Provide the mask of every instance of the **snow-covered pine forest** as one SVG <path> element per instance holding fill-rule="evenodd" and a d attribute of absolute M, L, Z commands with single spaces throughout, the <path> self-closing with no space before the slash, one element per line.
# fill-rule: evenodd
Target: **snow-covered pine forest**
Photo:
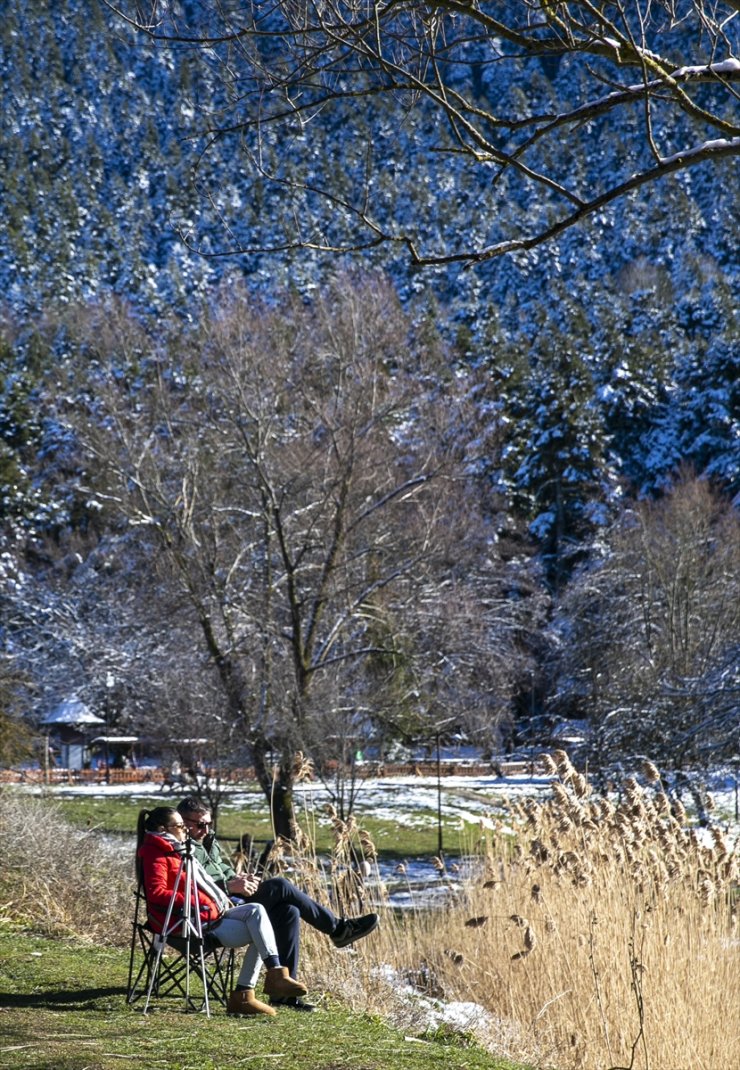
<path fill-rule="evenodd" d="M 204 155 L 193 121 L 223 93 L 218 68 L 188 49 L 160 48 L 95 0 L 16 0 L 0 24 L 4 116 L 0 197 L 1 759 L 19 761 L 41 714 L 74 691 L 120 733 L 209 737 L 221 760 L 249 757 L 266 778 L 276 757 L 288 785 L 295 751 L 340 758 L 372 739 L 379 748 L 459 730 L 490 754 L 538 741 L 559 718 L 587 721 L 591 763 L 643 755 L 674 764 L 729 758 L 740 749 L 740 439 L 737 223 L 739 187 L 733 158 L 706 163 L 623 198 L 543 246 L 480 264 L 413 267 L 401 249 L 383 244 L 343 256 L 285 247 L 286 196 L 251 168 L 234 139 L 218 138 Z M 427 242 L 443 248 L 455 234 L 485 239 L 492 208 L 462 162 L 429 151 L 436 134 L 425 110 L 363 122 L 339 104 L 314 118 L 300 158 L 284 153 L 284 169 L 309 167 L 344 191 L 361 145 L 371 145 L 384 165 L 379 192 L 396 214 L 423 218 Z M 542 58 L 526 82 L 501 85 L 485 65 L 478 74 L 482 96 L 515 92 L 524 101 L 578 93 L 571 66 Z M 614 169 L 636 130 L 616 120 L 591 138 L 587 160 L 595 184 Z M 497 227 L 515 226 L 527 193 L 512 189 Z"/>

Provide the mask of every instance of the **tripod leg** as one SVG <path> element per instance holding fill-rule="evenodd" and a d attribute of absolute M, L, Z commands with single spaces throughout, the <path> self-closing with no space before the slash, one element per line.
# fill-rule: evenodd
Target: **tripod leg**
<path fill-rule="evenodd" d="M 154 944 L 157 950 L 154 963 L 152 967 L 143 1013 L 147 1014 L 154 985 L 159 973 L 160 964 L 166 943 L 166 937 L 171 930 L 170 925 L 177 894 L 184 871 L 184 859 L 178 871 L 163 925 L 162 933 L 155 937 Z"/>
<path fill-rule="evenodd" d="M 192 917 L 192 923 L 198 944 L 199 958 L 199 970 L 203 987 L 204 997 L 203 1008 L 208 1018 L 210 1018 L 210 1012 L 207 971 L 205 962 L 203 933 L 201 920 L 198 890 L 195 872 L 192 872 L 192 886 L 193 909 L 192 914 L 188 914 L 190 932 L 190 921 Z M 188 942 L 188 955 L 191 949 Z M 187 883 L 190 887 L 190 878 Z"/>
<path fill-rule="evenodd" d="M 185 940 L 186 975 L 185 980 L 185 1009 L 188 1010 L 191 1004 L 190 997 L 190 973 L 191 951 L 191 912 L 192 908 L 191 885 L 191 876 L 189 859 L 186 853 L 183 863 L 184 868 L 185 890 L 184 919 L 183 923 Z M 188 841 L 186 849 L 190 846 Z"/>

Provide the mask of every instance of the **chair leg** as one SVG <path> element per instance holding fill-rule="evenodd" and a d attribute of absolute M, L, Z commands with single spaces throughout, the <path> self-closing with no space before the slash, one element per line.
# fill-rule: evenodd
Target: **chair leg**
<path fill-rule="evenodd" d="M 145 998 L 144 1014 L 148 1012 L 150 1000 L 173 996 L 183 999 L 188 1011 L 210 1013 L 209 1000 L 217 1002 L 225 1007 L 233 988 L 235 955 L 234 949 L 205 944 L 202 959 L 200 941 L 191 938 L 188 957 L 188 944 L 183 938 L 172 937 L 168 941 L 170 955 L 159 949 L 157 937 L 144 924 L 136 923 L 133 932 L 128 976 L 127 1003 L 132 1004 Z M 204 995 L 190 993 L 190 975 L 199 979 Z"/>

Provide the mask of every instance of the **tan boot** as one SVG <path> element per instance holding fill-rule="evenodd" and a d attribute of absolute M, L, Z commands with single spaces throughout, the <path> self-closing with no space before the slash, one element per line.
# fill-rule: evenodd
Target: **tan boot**
<path fill-rule="evenodd" d="M 274 1016 L 278 1013 L 270 1006 L 258 1000 L 253 989 L 241 989 L 232 992 L 227 1003 L 227 1015 L 233 1015 L 250 1016 L 262 1014 Z"/>
<path fill-rule="evenodd" d="M 266 996 L 281 998 L 297 997 L 307 994 L 307 987 L 299 982 L 292 979 L 289 975 L 287 967 L 279 966 L 266 969 L 264 985 L 264 992 Z"/>

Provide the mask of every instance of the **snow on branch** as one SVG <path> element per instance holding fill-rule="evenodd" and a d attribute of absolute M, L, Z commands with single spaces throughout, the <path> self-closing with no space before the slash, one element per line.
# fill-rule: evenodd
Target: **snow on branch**
<path fill-rule="evenodd" d="M 589 0 L 564 4 L 530 0 L 484 7 L 466 0 L 441 0 L 433 6 L 414 0 L 382 5 L 372 0 L 284 0 L 230 11 L 216 0 L 190 7 L 121 1 L 109 10 L 177 56 L 192 51 L 220 77 L 221 98 L 191 119 L 201 161 L 196 180 L 223 226 L 223 248 L 188 234 L 187 245 L 211 256 L 307 249 L 333 254 L 366 250 L 385 243 L 402 247 L 415 265 L 471 264 L 540 245 L 601 212 L 607 205 L 679 171 L 737 155 L 740 130 L 738 109 L 737 2 L 690 0 L 677 17 L 673 2 L 595 4 Z M 244 169 L 245 185 L 256 179 L 269 185 L 280 208 L 255 220 L 248 242 L 232 239 L 236 231 L 207 176 L 208 149 L 228 139 Z M 475 217 L 460 215 L 447 223 L 450 183 L 477 205 Z M 618 155 L 614 150 L 615 127 L 625 130 Z M 413 153 L 415 172 L 412 176 L 405 168 Z"/>

